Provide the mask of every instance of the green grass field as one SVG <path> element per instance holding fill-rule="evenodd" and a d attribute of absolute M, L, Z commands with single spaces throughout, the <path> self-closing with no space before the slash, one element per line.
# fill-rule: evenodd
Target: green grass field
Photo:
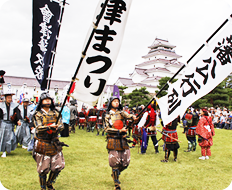
<path fill-rule="evenodd" d="M 232 180 L 232 158 L 231 141 L 232 131 L 215 129 L 216 133 L 214 140 L 214 144 L 211 149 L 212 155 L 209 160 L 199 160 L 200 152 L 200 148 L 198 145 L 196 152 L 192 152 L 188 153 L 183 151 L 187 148 L 187 141 L 185 136 L 182 132 L 183 128 L 178 128 L 178 134 L 181 141 L 177 162 L 173 162 L 173 153 L 171 152 L 170 158 L 168 163 L 163 163 L 159 161 L 165 157 L 161 147 L 159 147 L 160 154 L 155 154 L 151 139 L 149 141 L 148 149 L 145 155 L 138 154 L 138 148 L 131 149 L 131 163 L 127 170 L 123 171 L 120 176 L 121 186 L 123 190 L 145 190 L 149 189 L 166 190 L 172 189 L 183 190 L 181 189 L 196 190 L 202 189 L 211 190 L 222 190 L 228 187 Z M 100 136 L 96 136 L 96 133 L 87 133 L 86 131 L 77 129 L 75 134 L 71 133 L 70 137 L 60 139 L 71 146 L 69 148 L 64 147 L 63 153 L 65 158 L 66 166 L 59 176 L 54 186 L 56 190 L 76 190 L 74 189 L 89 190 L 93 189 L 106 190 L 113 189 L 113 181 L 111 175 L 111 169 L 108 164 L 108 154 L 106 148 L 105 137 Z M 31 190 L 40 189 L 36 167 L 36 163 L 33 159 L 30 153 L 18 146 L 19 147 L 5 158 L 0 158 L 0 181 L 7 189 L 14 190 Z M 163 145 L 163 141 L 160 141 L 159 145 Z M 158 134 L 158 140 L 162 135 Z"/>

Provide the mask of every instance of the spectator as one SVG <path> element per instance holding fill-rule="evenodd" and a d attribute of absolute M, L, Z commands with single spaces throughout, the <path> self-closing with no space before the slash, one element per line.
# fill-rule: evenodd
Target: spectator
<path fill-rule="evenodd" d="M 214 115 L 213 119 L 212 117 L 213 121 L 214 128 L 219 128 L 219 119 L 218 115 Z"/>
<path fill-rule="evenodd" d="M 226 119 L 225 118 L 223 114 L 224 113 L 220 113 L 220 119 L 219 128 L 222 129 L 224 128 Z"/>

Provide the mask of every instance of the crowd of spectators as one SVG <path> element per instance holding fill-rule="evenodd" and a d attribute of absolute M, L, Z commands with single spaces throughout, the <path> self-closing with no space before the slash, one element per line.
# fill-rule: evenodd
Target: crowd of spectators
<path fill-rule="evenodd" d="M 212 107 L 208 109 L 209 113 L 209 114 L 212 118 L 213 123 L 215 128 L 222 129 L 227 129 L 231 130 L 232 128 L 232 111 L 231 111 L 224 107 L 223 109 L 219 108 L 214 108 Z"/>

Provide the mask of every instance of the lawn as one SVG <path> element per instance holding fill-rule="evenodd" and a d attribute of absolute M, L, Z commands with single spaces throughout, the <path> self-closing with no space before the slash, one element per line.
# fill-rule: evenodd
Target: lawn
<path fill-rule="evenodd" d="M 187 147 L 187 141 L 182 128 L 178 128 L 178 134 L 181 141 L 177 162 L 173 162 L 173 153 L 171 152 L 170 158 L 168 163 L 163 163 L 159 161 L 165 157 L 161 147 L 159 147 L 160 154 L 155 154 L 151 139 L 149 141 L 148 149 L 145 155 L 138 154 L 138 148 L 131 149 L 131 163 L 127 170 L 123 171 L 120 177 L 121 185 L 122 189 L 129 190 L 142 190 L 151 189 L 164 190 L 175 189 L 180 190 L 184 189 L 193 190 L 205 189 L 210 190 L 222 190 L 228 187 L 232 180 L 232 158 L 231 141 L 232 131 L 215 129 L 216 133 L 214 140 L 214 144 L 211 149 L 212 153 L 212 157 L 208 160 L 199 160 L 200 152 L 200 148 L 198 145 L 196 152 L 183 152 Z M 93 189 L 106 190 L 113 189 L 113 181 L 111 175 L 111 169 L 108 164 L 108 154 L 106 148 L 105 136 L 96 136 L 96 132 L 92 133 L 88 133 L 84 130 L 77 129 L 75 134 L 73 133 L 68 137 L 60 139 L 66 143 L 69 144 L 70 148 L 64 147 L 63 154 L 64 154 L 66 166 L 59 176 L 54 186 L 58 190 L 73 190 L 77 189 L 84 190 L 89 190 Z M 5 158 L 0 158 L 0 181 L 7 189 L 14 190 L 29 190 L 40 189 L 36 167 L 36 163 L 33 159 L 31 153 L 19 147 Z M 158 134 L 158 140 L 162 135 Z M 158 144 L 163 145 L 162 140 Z"/>

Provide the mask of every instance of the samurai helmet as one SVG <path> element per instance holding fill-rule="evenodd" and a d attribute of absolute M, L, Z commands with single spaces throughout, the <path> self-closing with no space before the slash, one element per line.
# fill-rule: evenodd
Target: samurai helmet
<path fill-rule="evenodd" d="M 107 111 L 110 111 L 112 107 L 112 101 L 116 99 L 118 99 L 119 101 L 119 107 L 116 109 L 120 110 L 124 109 L 123 108 L 121 104 L 120 103 L 120 99 L 116 96 L 113 96 L 109 98 L 108 107 L 107 106 Z"/>
<path fill-rule="evenodd" d="M 45 92 L 41 94 L 38 105 L 36 110 L 39 111 L 41 110 L 42 106 L 42 102 L 43 100 L 48 98 L 52 100 L 51 101 L 50 109 L 53 110 L 55 109 L 55 105 L 54 104 L 53 99 L 48 92 Z"/>

